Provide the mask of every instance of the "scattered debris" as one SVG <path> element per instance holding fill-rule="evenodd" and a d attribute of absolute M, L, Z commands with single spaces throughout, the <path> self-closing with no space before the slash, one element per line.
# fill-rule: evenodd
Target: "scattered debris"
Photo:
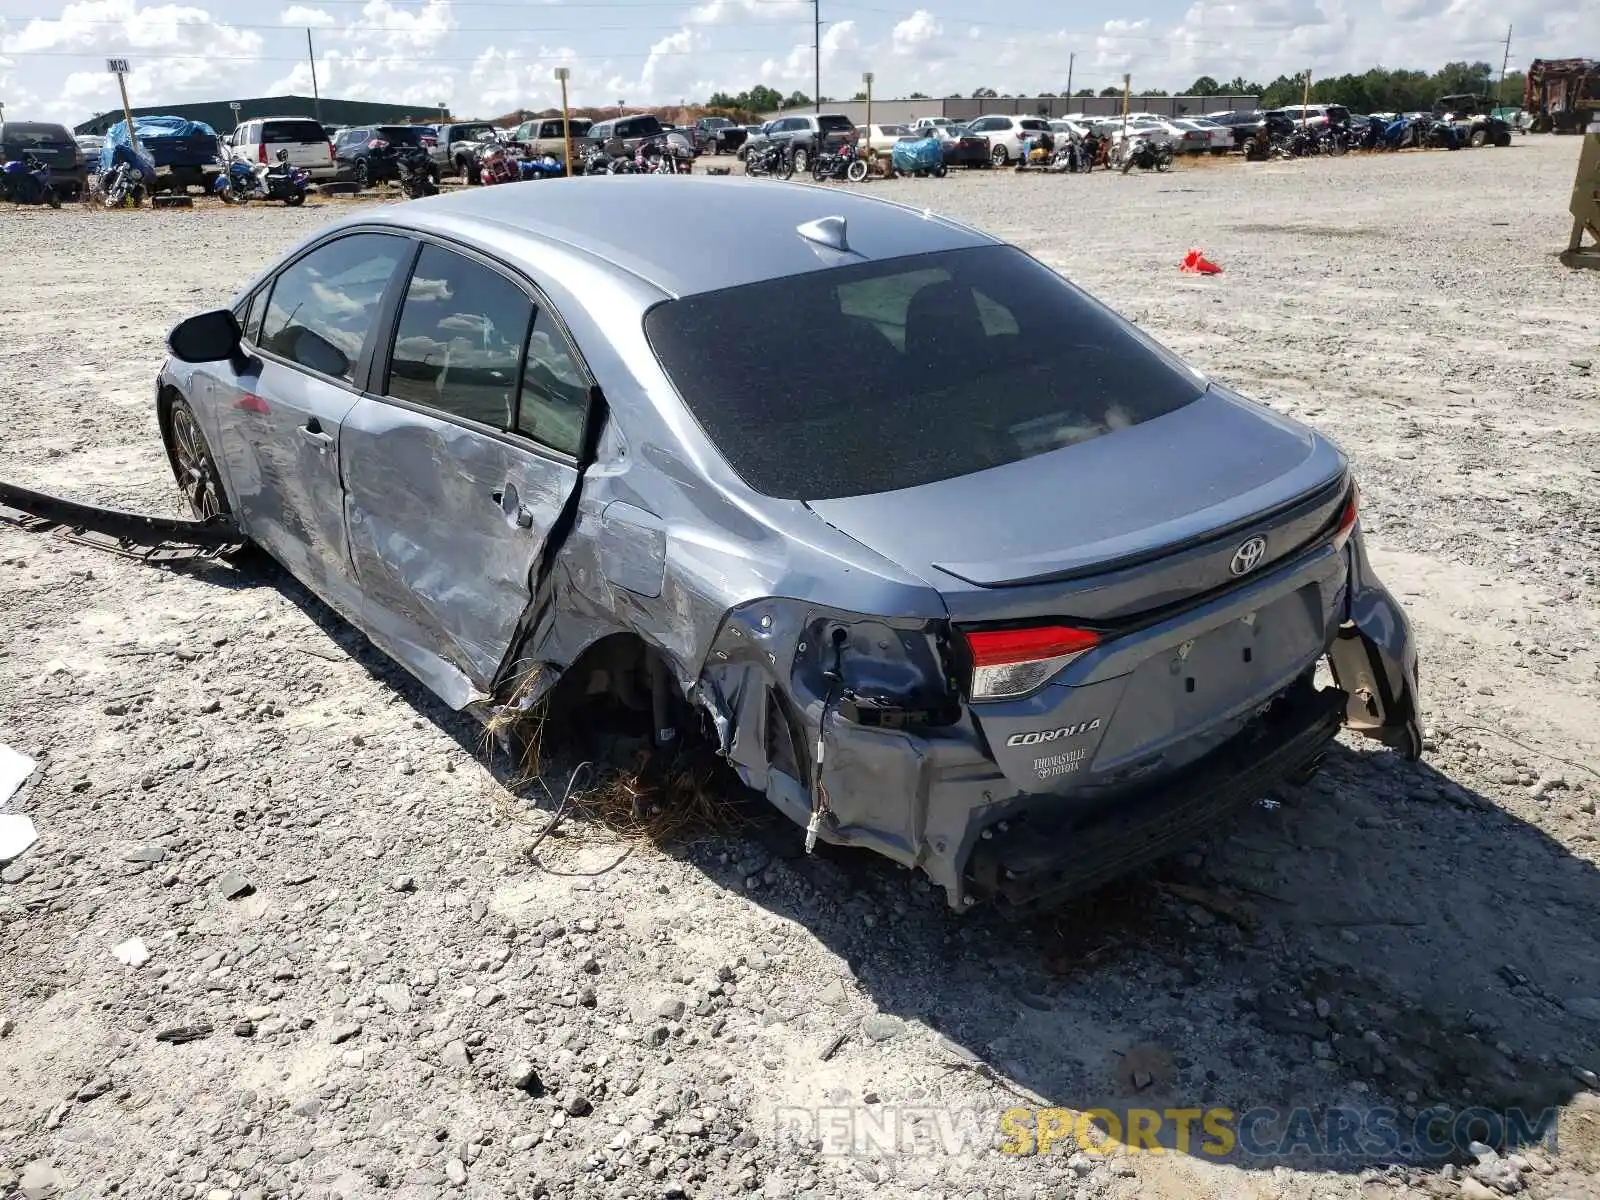
<path fill-rule="evenodd" d="M 160 1031 L 154 1036 L 157 1041 L 177 1045 L 199 1040 L 210 1036 L 214 1031 L 214 1027 L 206 1022 L 192 1025 L 179 1026 Z"/>
<path fill-rule="evenodd" d="M 1210 275 L 1215 275 L 1223 273 L 1223 269 L 1217 264 L 1206 258 L 1201 250 L 1196 248 L 1188 251 L 1180 266 L 1180 270 L 1184 273 Z"/>
<path fill-rule="evenodd" d="M 848 1031 L 840 1031 L 822 1049 L 819 1054 L 819 1060 L 825 1062 L 831 1060 L 848 1039 Z"/>
<path fill-rule="evenodd" d="M 115 957 L 126 966 L 136 968 L 141 966 L 153 956 L 141 938 L 134 937 L 113 947 L 112 952 Z"/>
<path fill-rule="evenodd" d="M 218 882 L 218 890 L 224 899 L 233 900 L 242 898 L 254 893 L 255 889 L 253 884 L 243 875 L 234 871 L 227 871 Z"/>
<path fill-rule="evenodd" d="M 0 866 L 8 864 L 19 857 L 31 847 L 37 839 L 37 830 L 31 818 L 20 814 L 0 814 Z"/>
<path fill-rule="evenodd" d="M 34 760 L 5 745 L 0 745 L 0 807 L 3 807 L 20 788 L 35 768 L 36 764 Z"/>

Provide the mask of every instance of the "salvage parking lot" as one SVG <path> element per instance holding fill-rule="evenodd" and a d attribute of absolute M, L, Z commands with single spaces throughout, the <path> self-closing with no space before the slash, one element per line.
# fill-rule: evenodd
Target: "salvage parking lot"
<path fill-rule="evenodd" d="M 1019 242 L 1228 384 L 1327 431 L 1353 456 L 1374 564 L 1417 623 L 1430 751 L 1417 767 L 1350 740 L 1320 775 L 1162 870 L 1027 924 L 945 914 L 940 896 L 895 868 L 846 856 L 801 857 L 798 829 L 757 829 L 682 845 L 637 844 L 582 822 L 534 845 L 546 821 L 481 760 L 477 727 L 448 713 L 302 590 L 262 563 L 163 571 L 0 527 L 0 739 L 42 763 L 12 807 L 33 816 L 41 841 L 0 882 L 0 1171 L 101 1194 L 395 1194 L 765 1195 L 1370 1196 L 1478 1194 L 1433 1166 L 1383 1166 L 1414 1152 L 1280 1136 L 1292 1112 L 1392 1113 L 1403 1128 L 1429 1107 L 1562 1112 L 1556 1148 L 1499 1166 L 1536 1198 L 1591 1195 L 1600 1161 L 1600 816 L 1600 613 L 1600 278 L 1559 266 L 1577 141 L 1522 137 L 1511 149 L 1192 167 L 1122 178 L 967 173 L 866 185 L 879 194 L 954 215 Z M 162 335 L 184 313 L 220 302 L 297 238 L 356 205 L 341 200 L 294 210 L 0 211 L 10 283 L 0 295 L 0 479 L 152 513 L 179 512 L 151 405 Z M 1013 1107 L 1271 1111 L 1227 1163 L 1193 1145 L 1178 1155 L 1001 1154 L 1000 1112 Z M 881 1144 L 921 1111 L 979 1137 Z M 1190 247 L 1225 267 L 1212 279 L 1178 274 Z M 731 252 L 713 228 L 640 232 L 702 239 L 708 253 Z M 137 937 L 151 957 L 131 969 L 111 949 Z"/>

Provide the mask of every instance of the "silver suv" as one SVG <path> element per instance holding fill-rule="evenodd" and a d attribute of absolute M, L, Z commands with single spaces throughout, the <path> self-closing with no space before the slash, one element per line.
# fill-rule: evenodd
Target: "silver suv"
<path fill-rule="evenodd" d="M 767 123 L 760 135 L 753 135 L 746 145 L 776 142 L 787 145 L 792 151 L 796 173 L 803 173 L 809 170 L 810 156 L 821 145 L 838 140 L 856 141 L 858 135 L 855 125 L 845 115 L 824 113 L 786 116 Z"/>

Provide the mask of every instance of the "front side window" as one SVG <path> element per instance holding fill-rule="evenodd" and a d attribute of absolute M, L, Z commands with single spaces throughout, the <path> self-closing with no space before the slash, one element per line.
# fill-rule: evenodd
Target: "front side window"
<path fill-rule="evenodd" d="M 421 251 L 403 301 L 385 389 L 387 395 L 502 431 L 512 427 L 512 403 L 533 309 L 527 294 L 504 276 L 475 261 L 428 244 Z"/>
<path fill-rule="evenodd" d="M 325 243 L 295 261 L 276 277 L 262 322 L 260 349 L 323 375 L 351 381 L 387 284 L 409 247 L 405 239 L 383 234 L 354 234 Z"/>
<path fill-rule="evenodd" d="M 1204 391 L 1202 379 L 1060 276 L 1011 246 L 984 246 L 809 272 L 662 302 L 648 312 L 644 327 L 651 346 L 687 408 L 737 473 L 756 491 L 775 497 L 816 500 L 902 489 L 985 470 L 1117 432 L 1189 404 Z M 804 329 L 813 352 L 797 360 L 790 351 L 794 329 Z"/>

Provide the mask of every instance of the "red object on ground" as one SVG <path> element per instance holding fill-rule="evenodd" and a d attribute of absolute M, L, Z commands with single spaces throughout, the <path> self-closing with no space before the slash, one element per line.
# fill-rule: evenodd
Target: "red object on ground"
<path fill-rule="evenodd" d="M 1223 273 L 1223 268 L 1207 259 L 1200 249 L 1190 249 L 1179 268 L 1185 273 L 1195 273 L 1209 275 L 1215 275 Z"/>

